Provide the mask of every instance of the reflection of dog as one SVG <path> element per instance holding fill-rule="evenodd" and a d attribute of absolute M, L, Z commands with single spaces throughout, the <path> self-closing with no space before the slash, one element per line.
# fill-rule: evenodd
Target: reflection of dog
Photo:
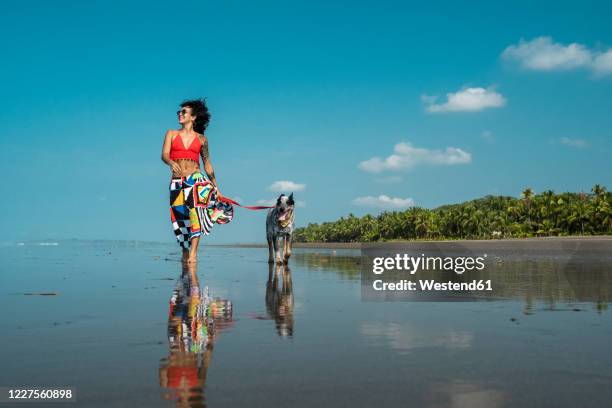
<path fill-rule="evenodd" d="M 266 221 L 266 233 L 269 250 L 269 256 L 268 263 L 274 263 L 274 255 L 276 255 L 276 264 L 281 264 L 281 255 L 279 249 L 279 242 L 280 238 L 284 238 L 283 245 L 283 259 L 284 263 L 288 263 L 291 252 L 291 242 L 294 225 L 294 204 L 293 193 L 288 197 L 282 194 L 278 197 L 275 207 L 269 210 Z"/>
<path fill-rule="evenodd" d="M 291 272 L 288 265 L 275 265 L 269 264 L 269 274 L 266 289 L 266 305 L 268 316 L 275 320 L 277 333 L 280 337 L 293 337 L 294 325 L 294 303 Z M 282 285 L 279 290 L 279 280 L 282 279 Z"/>

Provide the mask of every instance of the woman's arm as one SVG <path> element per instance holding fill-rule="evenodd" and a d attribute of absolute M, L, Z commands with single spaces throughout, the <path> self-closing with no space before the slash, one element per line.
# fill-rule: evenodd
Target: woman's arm
<path fill-rule="evenodd" d="M 172 130 L 168 130 L 165 135 L 162 150 L 161 157 L 162 161 L 170 166 L 175 173 L 180 173 L 180 167 L 177 163 L 170 159 L 170 154 L 172 139 Z"/>
<path fill-rule="evenodd" d="M 214 170 L 212 164 L 210 160 L 208 145 L 208 141 L 206 136 L 202 136 L 202 142 L 200 152 L 201 157 L 204 164 L 204 169 L 209 178 L 214 185 L 217 189 L 218 196 L 221 196 L 217 182 L 215 177 Z"/>

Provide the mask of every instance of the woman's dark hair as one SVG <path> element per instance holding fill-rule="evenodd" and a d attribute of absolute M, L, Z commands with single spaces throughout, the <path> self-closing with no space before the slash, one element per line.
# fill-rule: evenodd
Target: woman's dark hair
<path fill-rule="evenodd" d="M 180 107 L 190 107 L 192 110 L 192 116 L 197 116 L 194 124 L 194 129 L 197 133 L 204 134 L 204 132 L 208 126 L 211 116 L 206 103 L 205 99 L 196 99 L 192 100 L 186 100 L 181 103 Z"/>

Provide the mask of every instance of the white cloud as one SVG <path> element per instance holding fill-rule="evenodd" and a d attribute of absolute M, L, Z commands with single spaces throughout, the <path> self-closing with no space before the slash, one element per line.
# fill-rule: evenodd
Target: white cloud
<path fill-rule="evenodd" d="M 564 71 L 582 68 L 591 70 L 597 75 L 604 75 L 612 73 L 612 48 L 603 52 L 591 49 L 583 44 L 573 43 L 566 45 L 554 42 L 552 38 L 544 36 L 533 39 L 530 41 L 520 40 L 518 44 L 509 46 L 503 51 L 501 55 L 503 59 L 517 62 L 523 68 L 528 70 L 543 71 Z"/>
<path fill-rule="evenodd" d="M 421 95 L 421 100 L 424 104 L 429 105 L 434 104 L 438 97 L 439 96 L 434 95 L 430 95 L 425 94 Z"/>
<path fill-rule="evenodd" d="M 601 75 L 612 74 L 612 49 L 609 49 L 607 52 L 600 54 L 595 57 L 593 61 L 592 68 L 596 74 Z"/>
<path fill-rule="evenodd" d="M 505 106 L 506 100 L 502 95 L 496 92 L 491 88 L 487 89 L 480 87 L 474 88 L 466 88 L 454 93 L 446 93 L 447 101 L 440 104 L 436 104 L 437 97 L 422 95 L 421 100 L 425 103 L 427 111 L 431 113 L 452 112 L 474 112 L 481 111 L 488 108 L 497 108 Z"/>
<path fill-rule="evenodd" d="M 414 206 L 414 200 L 411 198 L 395 198 L 384 195 L 379 195 L 378 197 L 370 196 L 359 197 L 354 199 L 352 203 L 355 205 L 367 207 L 387 209 L 403 209 Z"/>
<path fill-rule="evenodd" d="M 256 205 L 263 206 L 275 206 L 276 204 L 277 198 L 274 198 L 270 199 L 263 199 L 257 200 Z M 295 202 L 295 206 L 298 207 L 303 207 L 307 206 L 305 202 L 300 200 L 296 200 Z"/>
<path fill-rule="evenodd" d="M 386 170 L 396 171 L 410 168 L 416 165 L 422 164 L 443 165 L 447 165 L 466 164 L 471 162 L 471 154 L 459 148 L 452 147 L 448 147 L 444 150 L 432 150 L 424 148 L 413 147 L 410 143 L 404 142 L 400 142 L 394 146 L 394 153 L 386 158 L 374 157 L 360 163 L 358 167 L 362 170 L 369 172 L 377 173 Z"/>
<path fill-rule="evenodd" d="M 588 142 L 583 139 L 573 139 L 565 137 L 561 137 L 559 140 L 561 144 L 571 147 L 579 148 L 583 148 L 588 147 Z"/>
<path fill-rule="evenodd" d="M 293 182 L 294 181 L 276 181 L 270 185 L 267 189 L 270 191 L 281 192 L 290 192 L 301 191 L 305 189 L 306 185 Z"/>
<path fill-rule="evenodd" d="M 502 54 L 502 58 L 509 60 L 515 60 L 525 69 L 549 71 L 554 70 L 566 70 L 584 66 L 590 64 L 591 60 L 591 53 L 587 48 L 580 44 L 574 43 L 567 45 L 553 42 L 551 37 L 539 37 L 531 41 L 520 40 L 518 45 L 512 45 L 506 48 Z"/>
<path fill-rule="evenodd" d="M 259 199 L 261 200 L 257 200 L 256 205 L 263 206 L 274 206 L 276 203 L 276 199 Z"/>
<path fill-rule="evenodd" d="M 495 141 L 495 137 L 494 134 L 490 131 L 486 130 L 482 132 L 481 137 L 485 140 L 490 143 L 492 143 Z"/>

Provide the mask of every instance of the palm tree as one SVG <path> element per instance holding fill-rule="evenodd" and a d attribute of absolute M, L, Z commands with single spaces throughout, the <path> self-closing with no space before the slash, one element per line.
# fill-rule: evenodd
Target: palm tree
<path fill-rule="evenodd" d="M 606 195 L 606 187 L 604 187 L 598 184 L 596 184 L 592 187 L 591 191 L 595 194 L 596 197 L 602 197 Z"/>
<path fill-rule="evenodd" d="M 570 226 L 574 224 L 580 224 L 580 234 L 584 236 L 584 224 L 588 219 L 590 213 L 589 208 L 586 204 L 584 197 L 582 193 L 581 198 L 578 202 L 572 204 L 570 208 L 571 211 L 568 219 Z"/>
<path fill-rule="evenodd" d="M 488 196 L 459 204 L 445 205 L 432 210 L 418 207 L 412 207 L 405 211 L 384 212 L 378 216 L 367 215 L 360 218 L 351 214 L 334 222 L 326 222 L 296 229 L 295 236 L 296 241 L 308 242 L 319 241 L 348 242 L 371 241 L 395 239 L 448 238 L 487 238 L 500 235 L 493 231 L 501 231 L 503 236 L 518 237 L 536 235 L 587 234 L 612 234 L 612 194 L 603 186 L 595 184 L 591 189 L 592 194 L 564 192 L 556 195 L 551 189 L 536 195 L 531 188 L 527 188 L 521 193 L 521 198 Z"/>
<path fill-rule="evenodd" d="M 533 195 L 533 190 L 529 187 L 522 192 L 521 196 L 522 196 L 526 211 L 527 222 L 528 230 L 531 231 L 531 217 L 530 213 L 531 209 L 531 202 Z"/>

